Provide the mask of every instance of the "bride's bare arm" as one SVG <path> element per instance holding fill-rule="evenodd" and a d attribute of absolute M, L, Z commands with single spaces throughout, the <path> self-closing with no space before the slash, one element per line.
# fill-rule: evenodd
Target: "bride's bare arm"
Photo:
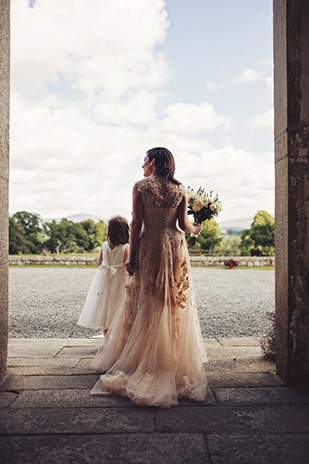
<path fill-rule="evenodd" d="M 179 227 L 185 232 L 196 234 L 199 234 L 201 230 L 201 225 L 195 225 L 191 224 L 188 218 L 187 213 L 187 197 L 185 194 L 178 208 L 178 219 Z"/>
<path fill-rule="evenodd" d="M 127 270 L 131 275 L 134 271 L 134 261 L 136 253 L 137 245 L 141 229 L 142 224 L 143 212 L 141 193 L 137 189 L 136 183 L 133 188 L 133 207 L 131 227 L 130 236 L 130 244 L 129 257 L 127 261 Z"/>

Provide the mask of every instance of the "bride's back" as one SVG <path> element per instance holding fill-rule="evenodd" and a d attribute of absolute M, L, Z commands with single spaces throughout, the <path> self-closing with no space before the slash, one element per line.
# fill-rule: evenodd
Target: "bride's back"
<path fill-rule="evenodd" d="M 177 211 L 185 193 L 185 187 L 181 184 L 176 184 L 163 177 L 153 175 L 143 179 L 137 183 L 137 190 L 141 192 L 143 207 L 143 217 L 145 229 L 153 228 L 157 229 L 172 228 L 176 227 L 177 215 Z"/>

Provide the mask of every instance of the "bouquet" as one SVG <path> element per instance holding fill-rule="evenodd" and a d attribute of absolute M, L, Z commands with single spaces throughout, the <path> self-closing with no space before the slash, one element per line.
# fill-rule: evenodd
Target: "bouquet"
<path fill-rule="evenodd" d="M 194 191 L 191 187 L 188 187 L 187 195 L 188 197 L 188 215 L 193 215 L 194 219 L 194 223 L 198 224 L 202 224 L 203 221 L 211 219 L 217 216 L 222 209 L 222 205 L 217 194 L 214 195 L 212 190 L 208 194 L 205 189 L 200 186 L 196 193 Z M 192 246 L 195 245 L 197 235 L 192 233 L 191 234 L 188 240 L 188 245 Z"/>

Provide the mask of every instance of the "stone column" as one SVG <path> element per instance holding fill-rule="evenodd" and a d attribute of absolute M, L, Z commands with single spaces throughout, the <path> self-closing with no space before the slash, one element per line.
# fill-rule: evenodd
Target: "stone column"
<path fill-rule="evenodd" d="M 0 0 L 0 382 L 6 374 L 6 367 L 8 336 L 8 199 L 9 177 L 9 112 L 10 90 L 10 0 Z"/>
<path fill-rule="evenodd" d="M 274 92 L 275 114 L 275 193 L 276 201 L 275 216 L 276 232 L 275 236 L 276 274 L 276 341 L 277 373 L 286 384 L 303 386 L 309 384 L 309 4 L 308 0 L 274 0 Z"/>

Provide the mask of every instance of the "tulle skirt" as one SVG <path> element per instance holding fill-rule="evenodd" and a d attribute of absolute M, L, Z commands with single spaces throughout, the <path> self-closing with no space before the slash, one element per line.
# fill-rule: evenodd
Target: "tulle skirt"
<path fill-rule="evenodd" d="M 90 328 L 97 328 L 108 329 L 110 326 L 118 310 L 123 304 L 125 297 L 125 284 L 127 276 L 124 264 L 122 267 L 117 268 L 116 273 L 106 272 L 105 268 L 99 268 L 96 272 L 88 292 L 85 303 L 77 323 L 82 326 Z"/>

